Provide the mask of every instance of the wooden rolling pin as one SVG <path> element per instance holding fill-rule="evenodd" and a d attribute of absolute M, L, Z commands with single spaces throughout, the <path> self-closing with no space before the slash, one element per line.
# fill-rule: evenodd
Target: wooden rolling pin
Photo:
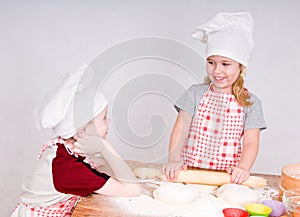
<path fill-rule="evenodd" d="M 199 184 L 214 185 L 219 186 L 230 183 L 230 176 L 228 173 L 220 171 L 209 170 L 203 169 L 189 169 L 185 170 L 181 170 L 179 173 L 177 180 L 174 180 L 174 182 L 190 183 Z M 267 185 L 267 180 L 263 178 L 255 176 L 250 176 L 246 181 L 242 183 L 244 185 L 252 188 L 256 188 L 263 187 Z M 166 182 L 166 178 L 162 178 L 165 180 Z"/>

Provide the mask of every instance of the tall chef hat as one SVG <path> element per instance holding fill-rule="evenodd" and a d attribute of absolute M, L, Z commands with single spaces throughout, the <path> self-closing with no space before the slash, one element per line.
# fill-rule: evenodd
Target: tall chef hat
<path fill-rule="evenodd" d="M 37 108 L 35 112 L 36 125 L 40 129 L 44 128 L 53 130 L 54 134 L 63 138 L 66 139 L 70 138 L 75 135 L 78 128 L 86 124 L 103 111 L 107 104 L 106 98 L 101 94 L 91 88 L 91 82 L 93 78 L 93 70 L 87 70 L 87 66 L 83 65 L 77 72 L 67 74 L 57 87 L 56 87 L 46 96 L 41 104 Z"/>
<path fill-rule="evenodd" d="M 249 12 L 229 13 L 219 13 L 209 21 L 195 28 L 192 34 L 193 37 L 199 40 L 206 45 L 206 58 L 213 55 L 218 55 L 227 57 L 236 61 L 247 67 L 250 61 L 254 45 L 253 40 L 253 20 L 251 15 Z"/>

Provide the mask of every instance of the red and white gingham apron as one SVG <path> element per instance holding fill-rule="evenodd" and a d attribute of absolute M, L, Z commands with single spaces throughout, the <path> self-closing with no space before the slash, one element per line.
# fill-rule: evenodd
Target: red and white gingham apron
<path fill-rule="evenodd" d="M 56 203 L 52 205 L 46 206 L 32 206 L 31 204 L 25 203 L 20 203 L 16 208 L 12 216 L 20 216 L 18 215 L 29 217 L 70 217 L 78 202 L 80 198 L 80 196 L 72 195 L 67 199 L 65 199 Z M 73 146 L 67 143 L 61 138 L 57 138 L 57 139 L 52 140 L 44 144 L 38 156 L 38 159 L 40 159 L 42 155 L 48 146 L 54 146 L 59 143 L 64 145 L 67 151 L 71 154 L 73 154 Z"/>
<path fill-rule="evenodd" d="M 75 195 L 64 201 L 62 201 L 53 205 L 45 207 L 38 207 L 32 206 L 28 204 L 24 203 L 24 205 L 27 209 L 28 214 L 25 216 L 36 217 L 71 217 L 73 211 L 80 197 Z"/>
<path fill-rule="evenodd" d="M 241 138 L 243 134 L 243 106 L 239 105 L 233 94 L 220 93 L 214 92 L 211 86 L 204 95 L 198 107 L 191 124 L 187 141 L 184 146 L 182 156 L 184 164 L 188 166 L 202 168 L 221 170 L 224 170 L 232 166 L 237 166 L 241 156 Z"/>

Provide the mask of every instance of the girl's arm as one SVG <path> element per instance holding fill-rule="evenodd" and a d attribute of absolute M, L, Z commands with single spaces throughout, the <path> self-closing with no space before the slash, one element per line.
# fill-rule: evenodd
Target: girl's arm
<path fill-rule="evenodd" d="M 252 129 L 244 131 L 243 143 L 241 159 L 237 167 L 232 169 L 232 173 L 231 180 L 233 183 L 237 183 L 239 184 L 243 182 L 247 179 L 248 179 L 250 175 L 249 172 L 255 161 L 258 153 L 259 147 L 260 133 L 260 129 L 256 128 L 257 129 Z"/>
<path fill-rule="evenodd" d="M 176 179 L 180 170 L 181 168 L 182 170 L 182 162 L 181 155 L 184 144 L 186 139 L 187 139 L 190 125 L 192 120 L 192 116 L 183 110 L 180 110 L 179 112 L 172 131 L 169 144 L 169 157 L 168 162 L 163 168 L 163 174 L 166 175 L 167 179 L 170 180 Z"/>

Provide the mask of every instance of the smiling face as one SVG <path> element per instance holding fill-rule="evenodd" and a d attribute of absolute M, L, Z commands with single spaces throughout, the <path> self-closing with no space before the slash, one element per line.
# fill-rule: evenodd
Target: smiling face
<path fill-rule="evenodd" d="M 216 56 L 211 56 L 207 58 L 207 62 L 206 69 L 208 76 L 215 91 L 218 92 L 227 93 L 232 94 L 232 86 L 239 76 L 241 71 L 241 64 L 231 59 L 222 56 L 214 55 Z"/>

